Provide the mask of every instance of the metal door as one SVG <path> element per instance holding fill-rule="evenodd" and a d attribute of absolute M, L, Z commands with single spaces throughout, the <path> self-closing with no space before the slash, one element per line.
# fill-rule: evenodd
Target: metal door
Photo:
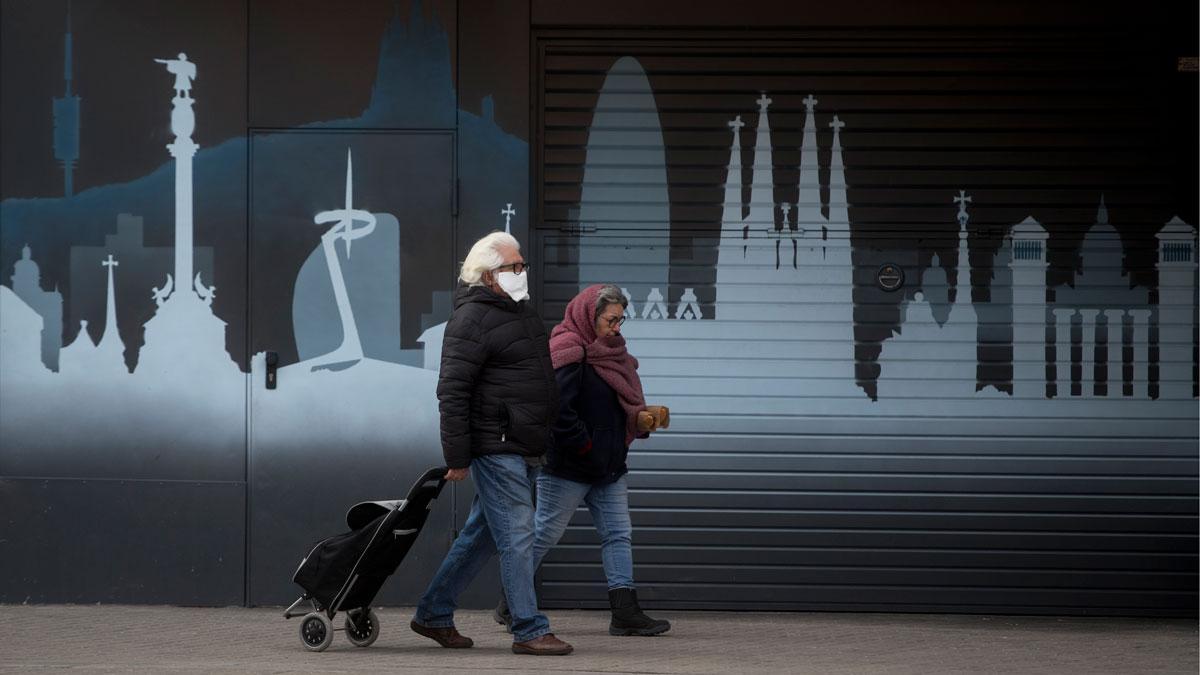
<path fill-rule="evenodd" d="M 304 130 L 252 132 L 250 146 L 250 293 L 251 359 L 249 439 L 248 599 L 251 604 L 286 604 L 300 594 L 290 577 L 313 542 L 345 530 L 344 514 L 349 506 L 364 499 L 401 498 L 424 469 L 441 464 L 435 391 L 441 325 L 449 314 L 452 260 L 455 137 L 452 131 L 389 132 Z M 380 597 L 386 604 L 413 603 L 447 548 L 451 527 L 451 494 L 449 489 L 436 503 L 421 537 Z"/>

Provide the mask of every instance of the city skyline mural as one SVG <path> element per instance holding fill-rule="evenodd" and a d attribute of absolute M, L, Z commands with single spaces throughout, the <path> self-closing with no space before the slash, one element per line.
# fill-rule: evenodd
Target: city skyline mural
<path fill-rule="evenodd" d="M 1200 428 L 1197 418 L 1197 208 L 1192 115 L 1147 55 L 1110 53 L 1103 38 L 934 33 L 781 28 L 660 35 L 595 26 L 575 36 L 499 7 L 443 0 L 366 0 L 356 3 L 220 0 L 161 9 L 151 0 L 4 3 L 3 170 L 0 174 L 0 492 L 13 546 L 41 552 L 3 563 L 0 601 L 287 603 L 294 595 L 290 575 L 315 534 L 340 528 L 345 505 L 395 494 L 441 461 L 435 388 L 458 265 L 472 242 L 493 229 L 512 232 L 530 263 L 533 300 L 548 325 L 582 286 L 615 282 L 629 298 L 623 330 L 650 402 L 671 407 L 672 428 L 638 443 L 630 457 L 631 508 L 658 563 L 645 597 L 687 604 L 694 588 L 663 571 L 704 551 L 708 513 L 734 566 L 764 550 L 921 548 L 915 534 L 947 513 L 973 513 L 1017 549 L 1045 532 L 1008 532 L 1005 513 L 1029 513 L 1050 533 L 1069 514 L 1128 519 L 1130 534 L 1153 512 L 1159 570 L 1179 575 L 1181 529 L 1195 508 L 1170 501 L 1196 488 L 1183 473 Z M 473 495 L 465 483 L 449 489 L 385 601 L 410 603 L 446 549 Z M 68 514 L 125 524 L 111 541 L 88 540 L 92 557 L 125 548 L 131 555 L 73 576 L 43 571 L 37 560 L 71 561 Z M 579 602 L 581 546 L 594 544 L 575 526 L 544 576 L 549 601 Z M 1093 546 L 1116 569 L 1124 530 Z M 804 600 L 788 569 L 779 573 L 788 603 Z M 1145 458 L 1159 474 L 1134 475 Z M 1103 602 L 1135 602 L 1115 592 Z"/>

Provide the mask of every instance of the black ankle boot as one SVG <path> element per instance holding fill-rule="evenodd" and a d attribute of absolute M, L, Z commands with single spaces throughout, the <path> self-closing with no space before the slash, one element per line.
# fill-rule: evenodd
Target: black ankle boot
<path fill-rule="evenodd" d="M 501 595 L 499 602 L 493 613 L 493 619 L 499 624 L 504 625 L 507 632 L 512 634 L 512 616 L 507 604 L 506 596 Z"/>
<path fill-rule="evenodd" d="M 658 620 L 647 616 L 641 609 L 637 600 L 636 591 L 631 588 L 619 588 L 608 591 L 612 615 L 609 631 L 610 635 L 619 636 L 652 636 L 664 633 L 670 629 L 670 623 L 665 620 Z"/>

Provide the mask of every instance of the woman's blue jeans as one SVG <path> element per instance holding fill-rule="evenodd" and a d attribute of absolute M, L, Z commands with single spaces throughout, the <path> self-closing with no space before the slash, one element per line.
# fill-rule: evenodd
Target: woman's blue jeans
<path fill-rule="evenodd" d="M 631 537 L 632 528 L 629 512 L 627 483 L 624 476 L 610 484 L 597 485 L 580 483 L 542 472 L 537 479 L 536 535 L 533 547 L 533 558 L 536 568 L 549 550 L 559 541 L 577 507 L 582 503 L 586 504 L 591 514 L 594 526 L 601 540 L 601 555 L 609 590 L 620 588 L 634 588 Z"/>
<path fill-rule="evenodd" d="M 534 512 L 532 489 L 540 469 L 529 466 L 522 456 L 506 454 L 478 457 L 472 460 L 470 471 L 477 493 L 465 524 L 418 604 L 414 618 L 417 623 L 430 627 L 453 627 L 457 598 L 495 553 L 499 552 L 501 578 L 509 607 L 513 617 L 512 629 L 515 642 L 525 642 L 550 632 L 548 618 L 538 611 L 534 585 L 536 562 L 534 555 Z"/>

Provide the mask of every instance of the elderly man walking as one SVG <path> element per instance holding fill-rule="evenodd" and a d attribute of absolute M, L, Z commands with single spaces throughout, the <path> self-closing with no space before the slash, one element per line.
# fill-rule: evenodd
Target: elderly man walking
<path fill-rule="evenodd" d="M 534 585 L 534 507 L 531 493 L 550 441 L 551 425 L 558 413 L 558 393 L 545 327 L 528 301 L 527 275 L 517 240 L 507 233 L 494 232 L 475 242 L 463 263 L 455 306 L 445 330 L 437 395 L 440 403 L 441 435 L 448 480 L 463 480 L 470 472 L 477 491 L 465 525 L 419 603 L 410 628 L 448 648 L 469 648 L 474 642 L 457 631 L 453 621 L 457 598 L 494 554 L 499 552 L 501 577 L 512 619 L 514 654 L 566 655 L 574 648 L 552 635 L 547 617 L 538 611 Z"/>

